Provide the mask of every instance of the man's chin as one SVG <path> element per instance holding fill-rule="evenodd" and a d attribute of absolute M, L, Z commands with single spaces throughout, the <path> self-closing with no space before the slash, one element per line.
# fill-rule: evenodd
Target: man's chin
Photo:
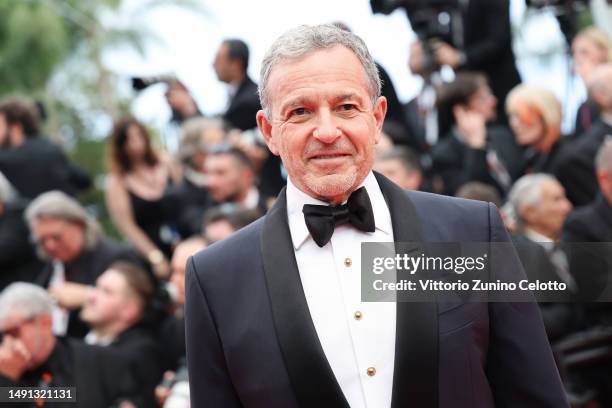
<path fill-rule="evenodd" d="M 317 197 L 326 201 L 335 201 L 339 197 L 345 198 L 351 193 L 356 181 L 357 174 L 353 172 L 352 173 L 332 174 L 322 175 L 314 177 L 310 180 L 305 180 L 307 186 Z"/>

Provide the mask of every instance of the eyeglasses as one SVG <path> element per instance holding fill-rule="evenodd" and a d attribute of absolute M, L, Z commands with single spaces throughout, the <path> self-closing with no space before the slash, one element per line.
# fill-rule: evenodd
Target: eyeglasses
<path fill-rule="evenodd" d="M 38 236 L 34 235 L 32 238 L 34 244 L 41 245 L 45 245 L 47 241 L 52 241 L 56 243 L 60 242 L 64 237 L 66 230 L 70 224 L 67 223 L 55 232 L 50 233 L 43 235 Z"/>

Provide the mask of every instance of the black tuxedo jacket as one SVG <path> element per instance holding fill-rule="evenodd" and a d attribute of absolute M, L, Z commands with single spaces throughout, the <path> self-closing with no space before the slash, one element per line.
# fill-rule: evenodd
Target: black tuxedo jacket
<path fill-rule="evenodd" d="M 256 114 L 261 108 L 258 92 L 257 84 L 247 76 L 240 86 L 232 99 L 228 108 L 223 118 L 230 123 L 232 127 L 237 128 L 243 131 L 257 127 L 256 118 Z"/>
<path fill-rule="evenodd" d="M 188 367 L 193 407 L 259 407 L 263 408 L 322 407 L 349 407 L 331 370 L 316 333 L 302 288 L 287 221 L 286 197 L 283 191 L 266 216 L 196 255 L 188 261 L 185 317 Z M 435 302 L 411 303 L 398 302 L 392 407 L 454 407 L 567 407 L 562 386 L 550 351 L 537 305 L 533 303 L 503 303 L 439 304 Z M 378 182 L 389 206 L 395 241 L 508 241 L 508 236 L 495 207 L 484 203 L 445 197 L 414 191 L 404 191 L 385 178 L 377 175 Z M 508 269 L 522 274 L 517 258 Z"/>

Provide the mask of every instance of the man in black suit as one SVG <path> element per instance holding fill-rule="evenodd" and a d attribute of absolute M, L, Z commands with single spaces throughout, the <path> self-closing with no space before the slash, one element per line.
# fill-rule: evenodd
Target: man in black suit
<path fill-rule="evenodd" d="M 141 267 L 121 261 L 114 263 L 97 279 L 95 288 L 91 289 L 80 314 L 82 320 L 90 326 L 91 330 L 85 337 L 85 343 L 114 349 L 128 362 L 138 387 L 138 400 L 141 407 L 155 407 L 153 391 L 162 376 L 158 345 L 151 331 L 146 325 L 145 318 L 152 300 L 154 288 L 151 278 Z"/>
<path fill-rule="evenodd" d="M 14 98 L 9 98 L 0 103 L 0 170 L 16 189 L 21 196 L 31 200 L 43 192 L 57 189 L 71 195 L 90 187 L 92 181 L 85 171 L 70 161 L 59 147 L 39 135 L 39 118 L 34 106 L 25 100 Z"/>
<path fill-rule="evenodd" d="M 186 283 L 186 339 L 192 406 L 237 407 L 472 407 L 476 406 L 567 407 L 537 307 L 534 303 L 512 303 L 362 302 L 360 287 L 361 242 L 505 241 L 509 238 L 494 206 L 483 203 L 446 198 L 415 191 L 404 191 L 382 176 L 373 174 L 374 146 L 380 139 L 386 107 L 375 65 L 361 38 L 330 25 L 297 27 L 281 36 L 263 58 L 261 92 L 263 110 L 258 113 L 258 124 L 271 151 L 281 156 L 289 174 L 288 184 L 266 216 L 189 259 Z M 522 275 L 514 252 L 507 271 Z"/>
<path fill-rule="evenodd" d="M 598 152 L 595 161 L 597 177 L 600 193 L 593 203 L 578 209 L 570 214 L 567 219 L 563 228 L 562 237 L 562 241 L 573 242 L 612 242 L 612 140 L 609 136 L 604 142 Z"/>
<path fill-rule="evenodd" d="M 228 39 L 223 41 L 218 50 L 215 58 L 213 66 L 219 80 L 228 84 L 230 88 L 230 103 L 223 117 L 233 128 L 244 130 L 255 128 L 257 125 L 255 118 L 257 112 L 260 108 L 260 104 L 257 92 L 257 84 L 251 80 L 247 73 L 249 58 L 249 49 L 245 42 L 239 39 Z"/>
<path fill-rule="evenodd" d="M 217 52 L 213 66 L 219 79 L 229 85 L 230 93 L 230 102 L 226 111 L 223 115 L 223 119 L 232 127 L 243 131 L 257 127 L 256 115 L 261 107 L 258 95 L 257 85 L 250 78 L 247 73 L 249 57 L 249 51 L 247 45 L 240 39 L 229 39 L 222 42 Z M 260 188 L 263 194 L 269 196 L 275 196 L 285 184 L 284 180 L 281 174 L 281 164 L 279 158 L 268 153 L 268 157 L 263 162 L 260 172 Z"/>
<path fill-rule="evenodd" d="M 53 301 L 43 289 L 32 284 L 20 282 L 9 285 L 0 295 L 0 331 L 2 338 L 0 345 L 0 387 L 75 387 L 76 395 L 76 403 L 65 403 L 59 406 L 71 406 L 83 408 L 107 408 L 125 399 L 131 400 L 135 389 L 127 364 L 117 353 L 99 347 L 87 345 L 77 340 L 53 336 L 51 311 L 53 307 Z M 15 403 L 15 407 L 38 407 L 39 403 Z"/>
<path fill-rule="evenodd" d="M 492 94 L 486 78 L 481 74 L 465 72 L 458 74 L 452 82 L 445 84 L 439 88 L 437 102 L 439 118 L 445 118 L 449 123 L 445 126 L 448 136 L 443 138 L 431 149 L 432 171 L 441 177 L 444 183 L 444 194 L 454 195 L 463 184 L 472 181 L 478 181 L 494 186 L 503 198 L 519 175 L 522 168 L 522 149 L 517 145 L 511 132 L 505 125 L 493 125 L 496 115 L 497 99 Z"/>

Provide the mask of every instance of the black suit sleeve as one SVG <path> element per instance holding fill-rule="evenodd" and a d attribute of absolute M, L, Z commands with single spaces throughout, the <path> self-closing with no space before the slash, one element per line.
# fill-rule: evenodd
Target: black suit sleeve
<path fill-rule="evenodd" d="M 198 277 L 194 260 L 190 258 L 187 264 L 185 320 L 186 332 L 186 347 L 190 389 L 191 407 L 212 407 L 237 408 L 242 406 L 230 378 L 218 332 L 205 295 Z"/>
<path fill-rule="evenodd" d="M 479 70 L 483 66 L 494 64 L 506 51 L 506 47 L 511 44 L 510 7 L 508 0 L 472 0 L 470 7 L 474 9 L 480 22 L 471 21 L 477 16 L 467 19 L 466 24 L 481 24 L 485 27 L 481 34 L 481 40 L 466 46 L 465 52 L 467 69 Z"/>
<path fill-rule="evenodd" d="M 487 359 L 487 373 L 492 389 L 496 407 L 537 408 L 549 408 L 569 407 L 547 338 L 537 303 L 533 302 L 516 303 L 506 302 L 489 302 L 490 324 L 490 341 Z M 496 207 L 489 203 L 489 224 L 490 242 L 508 242 L 509 238 Z M 518 281 L 525 276 L 516 253 L 512 249 L 512 253 L 504 254 L 504 265 L 494 265 L 500 273 L 513 276 L 512 281 Z"/>

